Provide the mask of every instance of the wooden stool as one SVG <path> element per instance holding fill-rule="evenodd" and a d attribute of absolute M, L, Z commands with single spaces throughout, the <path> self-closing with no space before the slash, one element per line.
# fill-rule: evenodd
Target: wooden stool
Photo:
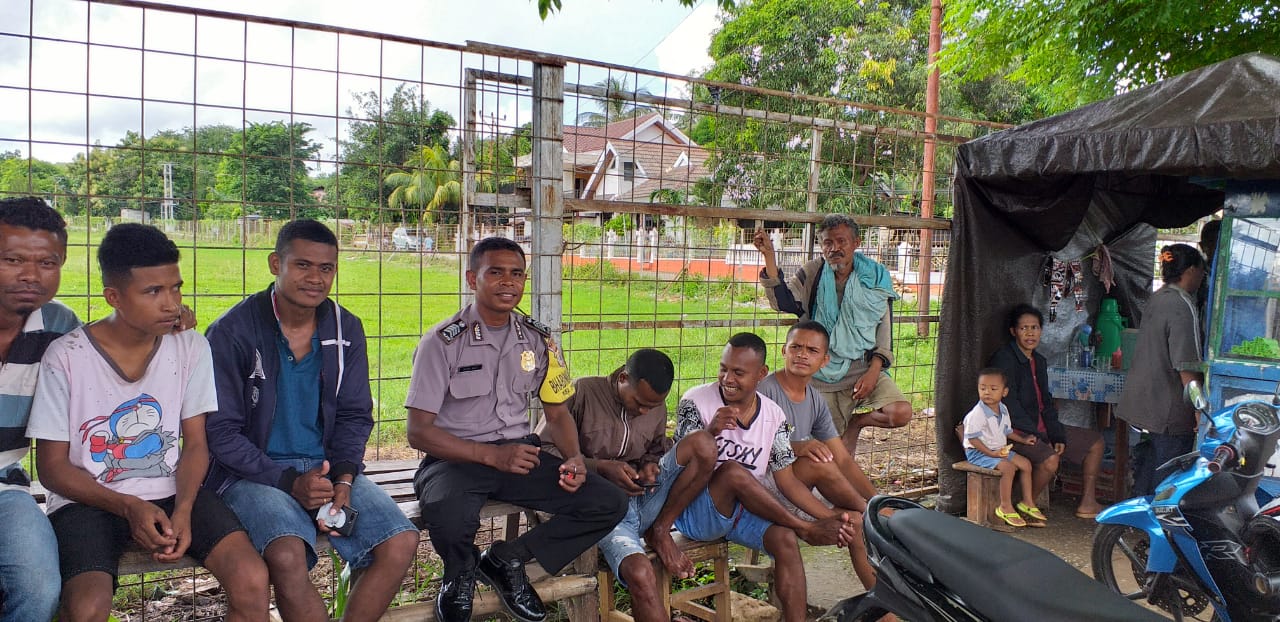
<path fill-rule="evenodd" d="M 997 470 L 980 467 L 965 460 L 954 463 L 951 469 L 966 473 L 967 495 L 966 519 L 977 524 L 992 528 L 1002 529 L 1008 527 L 1004 522 L 995 520 L 995 511 L 1000 505 L 999 488 L 1001 473 Z M 1036 499 L 1036 505 L 1043 508 L 1049 505 L 1048 485 Z"/>
<path fill-rule="evenodd" d="M 646 547 L 646 553 L 654 568 L 664 608 L 710 622 L 731 622 L 728 556 L 728 544 L 723 540 L 708 542 L 691 540 L 681 534 L 672 532 L 675 542 L 692 562 L 713 561 L 715 580 L 711 583 L 672 593 L 670 587 L 673 578 L 654 552 Z M 600 607 L 600 619 L 605 622 L 633 622 L 633 617 L 617 610 L 614 595 L 614 575 L 606 564 L 601 563 L 597 578 Z M 711 597 L 715 607 L 710 608 L 694 601 Z"/>

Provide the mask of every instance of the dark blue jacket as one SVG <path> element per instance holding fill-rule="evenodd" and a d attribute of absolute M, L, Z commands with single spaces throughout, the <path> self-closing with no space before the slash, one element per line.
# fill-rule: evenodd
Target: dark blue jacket
<path fill-rule="evenodd" d="M 205 486 L 219 492 L 240 478 L 290 491 L 298 474 L 294 468 L 284 468 L 265 454 L 276 406 L 276 381 L 279 371 L 278 345 L 280 333 L 272 302 L 271 287 L 238 303 L 208 327 L 206 334 L 212 350 L 219 409 L 206 417 L 208 444 L 212 461 Z M 328 299 L 317 308 L 317 329 L 323 360 L 320 375 L 320 410 L 325 458 L 330 462 L 329 477 L 359 473 L 363 468 L 363 456 L 373 425 L 365 334 L 360 319 Z"/>

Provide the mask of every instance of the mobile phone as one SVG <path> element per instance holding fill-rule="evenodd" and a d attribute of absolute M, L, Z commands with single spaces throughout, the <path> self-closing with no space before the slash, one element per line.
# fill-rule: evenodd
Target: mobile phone
<path fill-rule="evenodd" d="M 650 484 L 646 484 L 637 479 L 633 481 L 636 485 L 644 489 L 644 493 L 650 493 L 658 488 L 659 484 L 656 482 Z"/>
<path fill-rule="evenodd" d="M 332 506 L 331 502 L 322 506 L 318 511 L 316 515 L 316 519 L 324 524 L 328 528 L 342 536 L 348 536 L 352 533 L 355 522 L 359 514 L 357 510 L 349 506 L 344 506 L 337 514 L 331 515 L 329 513 Z"/>

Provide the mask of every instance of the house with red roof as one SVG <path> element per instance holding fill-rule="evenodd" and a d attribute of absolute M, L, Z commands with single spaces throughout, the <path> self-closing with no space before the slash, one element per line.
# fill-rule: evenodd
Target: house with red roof
<path fill-rule="evenodd" d="M 691 193 L 695 182 L 709 174 L 706 165 L 709 154 L 657 112 L 613 122 L 601 127 L 565 125 L 564 130 L 564 196 L 569 198 L 649 203 L 657 190 L 671 190 L 684 195 Z M 518 157 L 516 165 L 526 177 L 531 164 L 531 155 Z"/>

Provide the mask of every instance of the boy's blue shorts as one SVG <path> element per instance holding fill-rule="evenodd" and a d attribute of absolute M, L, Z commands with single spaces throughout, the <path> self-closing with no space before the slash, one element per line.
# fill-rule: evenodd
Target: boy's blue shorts
<path fill-rule="evenodd" d="M 969 448 L 965 450 L 965 453 L 967 461 L 977 466 L 990 469 L 996 469 L 999 463 L 1003 461 L 1010 461 L 1012 455 L 1001 458 L 994 457 L 984 454 L 976 449 Z"/>

